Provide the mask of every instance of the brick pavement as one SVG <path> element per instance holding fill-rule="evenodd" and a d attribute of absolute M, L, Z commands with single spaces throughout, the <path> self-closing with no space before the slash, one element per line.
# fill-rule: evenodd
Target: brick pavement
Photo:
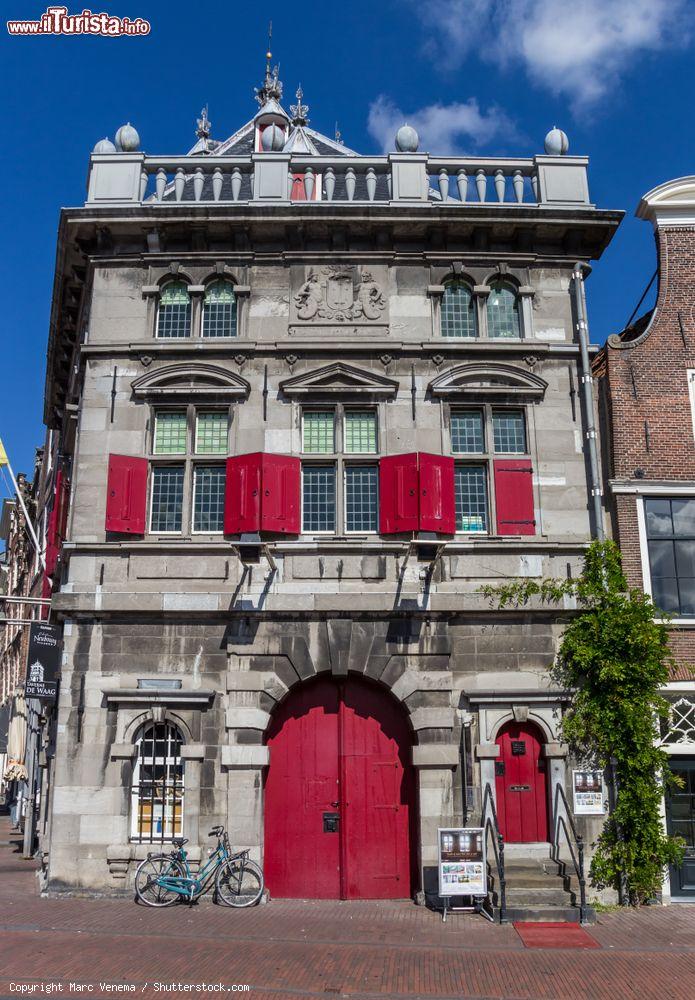
<path fill-rule="evenodd" d="M 605 914 L 591 931 L 601 947 L 589 950 L 525 949 L 513 926 L 494 926 L 470 915 L 452 916 L 445 926 L 438 915 L 406 903 L 273 901 L 270 905 L 238 912 L 207 904 L 156 911 L 144 909 L 124 899 L 39 898 L 33 864 L 22 860 L 16 845 L 1 846 L 8 838 L 6 817 L 0 820 L 0 997 L 17 996 L 10 984 L 35 985 L 35 996 L 45 996 L 40 984 L 61 983 L 63 996 L 87 995 L 68 990 L 69 981 L 95 985 L 91 997 L 109 996 L 98 982 L 134 984 L 138 996 L 185 996 L 183 992 L 155 994 L 154 982 L 249 984 L 251 1000 L 291 1000 L 299 997 L 400 998 L 508 998 L 512 1000 L 622 1000 L 626 998 L 684 1000 L 695 994 L 695 905 Z"/>

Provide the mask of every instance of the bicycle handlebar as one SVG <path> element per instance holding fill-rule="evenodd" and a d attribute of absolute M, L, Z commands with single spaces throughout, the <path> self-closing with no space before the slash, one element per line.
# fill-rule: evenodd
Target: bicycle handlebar
<path fill-rule="evenodd" d="M 224 827 L 220 825 L 221 826 L 216 826 L 209 832 L 208 836 L 215 836 L 219 837 L 224 831 Z"/>

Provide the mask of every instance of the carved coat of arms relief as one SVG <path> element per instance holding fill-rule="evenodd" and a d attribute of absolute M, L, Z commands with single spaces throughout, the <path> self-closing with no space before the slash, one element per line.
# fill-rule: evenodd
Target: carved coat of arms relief
<path fill-rule="evenodd" d="M 297 318 L 302 321 L 352 322 L 361 320 L 369 322 L 380 319 L 386 307 L 386 298 L 370 271 L 363 270 L 355 283 L 354 270 L 351 266 L 331 265 L 310 271 L 306 279 L 294 297 Z"/>

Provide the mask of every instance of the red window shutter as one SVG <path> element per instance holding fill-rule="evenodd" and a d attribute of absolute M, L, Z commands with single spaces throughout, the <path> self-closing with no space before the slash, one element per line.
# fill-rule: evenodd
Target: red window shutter
<path fill-rule="evenodd" d="M 264 453 L 262 467 L 261 529 L 268 532 L 288 534 L 298 534 L 300 530 L 300 483 L 301 475 L 299 458 Z"/>
<path fill-rule="evenodd" d="M 380 534 L 388 534 L 417 531 L 419 516 L 418 457 L 417 452 L 408 454 L 389 456 L 381 459 L 379 476 Z"/>
<path fill-rule="evenodd" d="M 111 454 L 109 458 L 105 528 L 107 532 L 113 532 L 135 534 L 144 534 L 146 529 L 146 510 L 148 463 L 144 458 Z"/>
<path fill-rule="evenodd" d="M 453 534 L 455 529 L 454 470 L 454 461 L 451 457 L 426 453 L 419 453 L 419 473 L 420 511 L 419 526 L 420 530 L 445 534 Z"/>
<path fill-rule="evenodd" d="M 535 535 L 536 529 L 532 476 L 533 470 L 528 460 L 514 460 L 501 459 L 493 461 L 497 518 L 497 532 L 501 535 Z"/>
<path fill-rule="evenodd" d="M 261 526 L 261 473 L 263 454 L 259 452 L 243 455 L 234 456 L 227 459 L 226 468 L 224 523 L 224 534 L 238 534 L 259 531 Z"/>
<path fill-rule="evenodd" d="M 65 527 L 67 519 L 67 505 L 69 485 L 60 467 L 56 473 L 52 508 L 48 518 L 46 532 L 46 542 L 45 571 L 48 578 L 53 575 L 65 535 Z"/>

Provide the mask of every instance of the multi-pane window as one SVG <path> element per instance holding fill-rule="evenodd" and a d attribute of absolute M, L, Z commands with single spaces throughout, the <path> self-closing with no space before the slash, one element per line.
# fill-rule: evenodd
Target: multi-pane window
<path fill-rule="evenodd" d="M 492 411 L 493 434 L 494 440 L 494 452 L 499 453 L 523 454 L 527 451 L 524 415 L 523 410 L 501 409 Z"/>
<path fill-rule="evenodd" d="M 336 528 L 336 466 L 304 465 L 302 472 L 303 485 L 302 510 L 303 530 L 313 532 L 334 532 Z"/>
<path fill-rule="evenodd" d="M 184 491 L 184 466 L 154 466 L 152 473 L 152 486 L 150 531 L 157 533 L 180 532 L 182 527 L 183 495 Z"/>
<path fill-rule="evenodd" d="M 347 532 L 376 532 L 378 524 L 378 467 L 374 465 L 346 465 L 345 470 L 345 526 Z"/>
<path fill-rule="evenodd" d="M 232 337 L 237 335 L 237 311 L 236 298 L 233 285 L 229 280 L 219 279 L 209 284 L 205 291 L 203 306 L 203 314 L 202 337 Z"/>
<path fill-rule="evenodd" d="M 471 408 L 453 408 L 450 412 L 450 437 L 452 453 L 457 456 L 476 456 L 476 462 L 460 462 L 455 469 L 455 492 L 456 530 L 463 532 L 488 532 L 495 521 L 495 488 L 494 461 L 501 456 L 528 456 L 528 440 L 525 409 L 482 404 Z"/>
<path fill-rule="evenodd" d="M 451 441 L 452 451 L 459 454 L 472 453 L 481 453 L 485 451 L 483 414 L 481 410 L 466 410 L 464 411 L 453 411 L 451 415 Z"/>
<path fill-rule="evenodd" d="M 375 410 L 344 410 L 344 451 L 349 454 L 373 454 L 377 452 L 377 423 Z"/>
<path fill-rule="evenodd" d="M 513 287 L 502 282 L 497 282 L 492 285 L 488 296 L 486 309 L 487 315 L 487 330 L 489 338 L 517 338 L 521 336 L 519 312 L 519 302 L 517 294 Z"/>
<path fill-rule="evenodd" d="M 151 533 L 178 533 L 186 530 L 203 533 L 217 533 L 223 530 L 225 479 L 225 465 L 221 460 L 214 464 L 209 460 L 213 456 L 225 457 L 228 453 L 229 413 L 227 409 L 198 409 L 192 405 L 183 410 L 155 410 L 152 449 L 150 528 Z M 180 462 L 161 464 L 162 457 L 180 455 Z"/>
<path fill-rule="evenodd" d="M 195 452 L 199 454 L 217 454 L 226 455 L 228 448 L 228 414 L 224 411 L 203 411 L 197 413 L 196 427 Z"/>
<path fill-rule="evenodd" d="M 645 517 L 653 601 L 662 611 L 678 615 L 695 616 L 695 497 L 645 499 Z"/>
<path fill-rule="evenodd" d="M 455 470 L 455 504 L 456 530 L 463 532 L 487 532 L 488 524 L 487 466 L 483 465 L 456 465 Z"/>
<path fill-rule="evenodd" d="M 378 531 L 378 463 L 351 461 L 351 456 L 377 455 L 379 445 L 377 410 L 373 408 L 360 408 L 339 404 L 331 408 L 306 408 L 302 414 L 302 450 L 307 459 L 303 462 L 302 471 L 303 476 L 302 499 L 303 505 L 302 530 L 306 532 L 330 532 L 361 533 Z M 312 462 L 310 456 L 331 456 L 330 461 Z"/>
<path fill-rule="evenodd" d="M 333 410 L 306 410 L 303 414 L 303 449 L 304 453 L 325 454 L 333 454 L 335 446 L 335 433 L 334 429 L 335 415 Z"/>
<path fill-rule="evenodd" d="M 158 411 L 155 416 L 154 453 L 158 455 L 185 453 L 187 437 L 187 417 L 186 410 L 180 411 Z"/>
<path fill-rule="evenodd" d="M 441 335 L 445 337 L 454 337 L 473 338 L 477 337 L 476 307 L 471 288 L 464 282 L 456 280 L 446 282 L 441 304 Z"/>
<path fill-rule="evenodd" d="M 181 281 L 170 281 L 163 287 L 159 302 L 157 325 L 157 338 L 185 338 L 190 336 L 191 328 L 191 303 L 187 285 Z"/>
<path fill-rule="evenodd" d="M 136 741 L 136 754 L 131 793 L 131 840 L 147 843 L 164 843 L 182 835 L 184 792 L 184 762 L 181 755 L 182 737 L 177 727 L 167 722 L 146 725 Z"/>

